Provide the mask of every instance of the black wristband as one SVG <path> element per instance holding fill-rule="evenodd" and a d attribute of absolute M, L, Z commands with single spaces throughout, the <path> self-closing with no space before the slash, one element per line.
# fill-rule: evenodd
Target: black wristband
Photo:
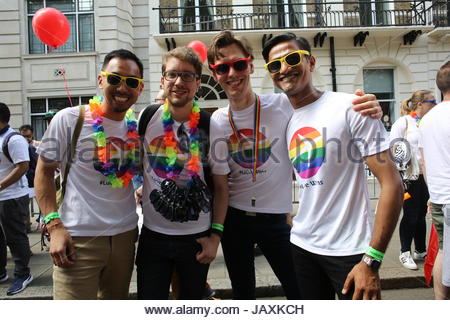
<path fill-rule="evenodd" d="M 217 229 L 211 228 L 210 231 L 212 235 L 213 233 L 219 236 L 220 239 L 222 239 L 223 233 L 222 231 Z"/>

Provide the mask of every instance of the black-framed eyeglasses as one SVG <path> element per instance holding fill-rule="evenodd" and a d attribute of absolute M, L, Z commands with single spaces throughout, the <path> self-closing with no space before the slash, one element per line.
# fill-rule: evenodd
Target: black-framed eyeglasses
<path fill-rule="evenodd" d="M 139 78 L 135 77 L 123 76 L 113 73 L 103 72 L 102 70 L 101 75 L 106 76 L 106 81 L 107 79 L 108 84 L 115 86 L 119 85 L 123 80 L 127 86 L 132 89 L 137 89 L 140 84 L 140 83 L 144 81 L 144 79 Z"/>
<path fill-rule="evenodd" d="M 434 99 L 429 99 L 425 100 L 422 100 L 422 102 L 426 102 L 434 104 L 437 104 L 437 101 Z"/>
<path fill-rule="evenodd" d="M 227 74 L 230 70 L 231 66 L 235 71 L 245 71 L 248 67 L 248 62 L 250 61 L 251 57 L 250 55 L 249 57 L 235 60 L 230 62 L 220 63 L 214 65 L 210 63 L 210 67 L 216 74 L 221 75 Z"/>
<path fill-rule="evenodd" d="M 174 71 L 165 71 L 163 74 L 164 79 L 170 82 L 172 82 L 176 81 L 179 76 L 183 82 L 191 82 L 197 79 L 198 77 L 198 75 L 193 72 L 187 71 L 180 72 Z"/>
<path fill-rule="evenodd" d="M 273 60 L 265 64 L 265 68 L 271 73 L 277 73 L 281 70 L 282 62 L 285 62 L 288 66 L 293 67 L 298 65 L 302 63 L 302 59 L 303 55 L 309 55 L 311 54 L 307 51 L 303 50 L 298 50 L 289 53 L 283 57 L 276 59 Z"/>

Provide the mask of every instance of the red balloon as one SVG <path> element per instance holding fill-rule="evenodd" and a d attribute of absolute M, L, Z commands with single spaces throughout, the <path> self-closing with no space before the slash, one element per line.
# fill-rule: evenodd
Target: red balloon
<path fill-rule="evenodd" d="M 207 49 L 206 45 L 202 42 L 198 40 L 193 40 L 186 46 L 192 48 L 199 56 L 203 64 L 203 61 L 204 63 L 207 57 Z"/>
<path fill-rule="evenodd" d="M 70 26 L 68 21 L 64 14 L 54 8 L 48 7 L 39 9 L 34 15 L 32 21 L 32 27 L 34 32 L 39 39 L 44 43 L 51 47 L 56 48 L 61 46 L 68 40 L 70 33 Z"/>

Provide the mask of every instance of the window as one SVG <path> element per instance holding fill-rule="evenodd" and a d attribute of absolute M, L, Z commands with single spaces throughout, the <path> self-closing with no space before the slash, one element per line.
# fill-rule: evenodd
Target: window
<path fill-rule="evenodd" d="M 202 101 L 205 100 L 216 100 L 227 99 L 227 98 L 226 94 L 222 88 L 219 83 L 216 82 L 212 76 L 207 75 L 203 74 L 201 77 L 201 84 L 199 89 L 195 96 L 196 100 Z"/>
<path fill-rule="evenodd" d="M 43 43 L 37 38 L 32 29 L 32 21 L 34 13 L 41 8 L 48 7 L 52 7 L 61 11 L 68 19 L 71 29 L 69 38 L 65 44 L 53 51 L 58 53 L 69 52 L 75 52 L 94 51 L 94 15 L 93 0 L 27 0 L 29 48 L 29 54 L 45 53 L 49 52 L 49 47 Z"/>
<path fill-rule="evenodd" d="M 395 105 L 394 82 L 394 69 L 363 69 L 364 87 L 365 93 L 370 93 L 375 94 L 382 108 L 383 112 L 383 116 L 382 120 L 387 130 L 390 131 L 391 126 L 395 119 L 395 113 L 394 109 Z"/>
<path fill-rule="evenodd" d="M 47 127 L 47 122 L 44 118 L 45 114 L 50 110 L 54 110 L 55 109 L 60 110 L 70 106 L 70 100 L 66 97 L 59 97 L 61 98 L 37 99 L 31 99 L 30 102 L 31 125 L 34 130 L 35 139 L 39 141 L 42 137 Z M 73 105 L 88 104 L 89 100 L 93 96 L 84 96 L 82 97 L 71 97 L 72 103 Z"/>
<path fill-rule="evenodd" d="M 324 0 L 270 0 L 269 3 L 273 5 L 270 6 L 271 26 L 276 28 L 283 27 L 291 27 L 296 28 L 305 26 L 312 27 L 316 27 L 325 25 L 324 17 L 323 16 L 326 10 L 323 4 Z"/>
<path fill-rule="evenodd" d="M 183 20 L 183 31 L 187 31 L 200 30 L 205 31 L 210 30 L 214 30 L 214 25 L 213 10 L 212 8 L 214 4 L 212 0 L 180 0 L 180 3 Z"/>

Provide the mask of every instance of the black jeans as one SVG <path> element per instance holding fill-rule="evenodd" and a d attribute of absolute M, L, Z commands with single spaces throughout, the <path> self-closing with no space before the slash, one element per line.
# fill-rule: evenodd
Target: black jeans
<path fill-rule="evenodd" d="M 138 299 L 157 300 L 167 300 L 169 296 L 169 288 L 173 272 L 176 271 L 180 286 L 180 290 L 179 299 L 183 300 L 190 299 L 202 299 L 205 287 L 209 264 L 202 264 L 197 261 L 196 254 L 201 250 L 201 246 L 195 240 L 208 235 L 208 232 L 197 234 L 177 236 L 158 233 L 150 230 L 143 225 L 139 241 L 136 259 L 137 273 L 137 291 Z"/>
<path fill-rule="evenodd" d="M 298 284 L 301 293 L 302 299 L 309 300 L 334 300 L 336 293 L 340 300 L 351 300 L 355 289 L 352 287 L 350 291 L 345 295 L 341 293 L 347 276 L 354 266 L 361 261 L 363 254 L 347 256 L 328 256 L 315 254 L 292 244 L 292 250 Z"/>
<path fill-rule="evenodd" d="M 28 206 L 29 204 L 29 195 L 24 196 L 19 198 L 0 201 L 0 274 L 6 273 L 7 253 L 7 246 L 9 247 L 15 264 L 14 274 L 16 278 L 30 274 L 30 270 L 28 266 L 31 254 L 29 240 L 26 230 L 26 216 L 29 212 Z"/>
<path fill-rule="evenodd" d="M 415 248 L 418 252 L 426 252 L 426 222 L 425 218 L 427 211 L 427 202 L 429 198 L 429 194 L 423 175 L 420 175 L 418 179 L 419 180 L 411 181 L 407 191 L 412 197 L 404 201 L 403 208 L 403 214 L 399 228 L 401 247 L 401 252 L 411 251 L 411 243 L 414 238 Z"/>
<path fill-rule="evenodd" d="M 222 247 L 227 268 L 232 285 L 233 299 L 255 299 L 255 276 L 254 253 L 254 245 L 257 244 L 266 258 L 282 286 L 287 299 L 300 299 L 299 291 L 295 279 L 295 272 L 291 253 L 290 234 L 290 226 L 286 223 L 286 214 L 265 214 L 257 213 L 254 216 L 248 215 L 243 211 L 235 208 L 229 207 L 224 226 L 224 231 L 222 241 Z"/>

